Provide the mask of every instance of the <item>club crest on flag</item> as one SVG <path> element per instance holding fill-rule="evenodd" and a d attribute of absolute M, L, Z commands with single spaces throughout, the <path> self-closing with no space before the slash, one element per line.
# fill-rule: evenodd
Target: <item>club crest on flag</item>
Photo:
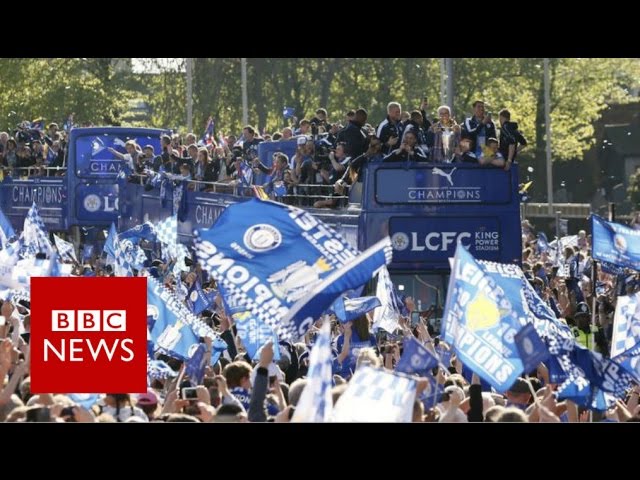
<path fill-rule="evenodd" d="M 245 246 L 250 250 L 257 253 L 272 250 L 278 247 L 282 241 L 282 235 L 278 229 L 268 224 L 260 224 L 250 227 L 245 233 L 243 239 Z"/>

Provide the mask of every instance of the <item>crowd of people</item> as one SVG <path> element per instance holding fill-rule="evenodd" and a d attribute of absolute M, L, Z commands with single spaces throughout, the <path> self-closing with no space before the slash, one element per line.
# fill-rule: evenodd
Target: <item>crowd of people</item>
<path fill-rule="evenodd" d="M 185 361 L 157 351 L 153 359 L 169 366 L 162 376 L 150 373 L 148 391 L 141 395 L 107 392 L 103 395 L 31 394 L 29 373 L 30 305 L 27 299 L 3 300 L 0 309 L 0 387 L 0 421 L 121 422 L 290 422 L 307 383 L 311 351 L 325 322 L 330 322 L 333 384 L 330 394 L 335 405 L 358 370 L 367 366 L 394 371 L 410 337 L 439 352 L 444 364 L 432 370 L 431 377 L 416 377 L 416 400 L 412 406 L 413 422 L 535 422 L 640 421 L 639 385 L 632 387 L 626 398 L 598 416 L 568 400 L 558 400 L 545 363 L 517 379 L 507 392 L 497 393 L 460 361 L 423 314 L 413 321 L 417 301 L 406 296 L 398 314 L 398 327 L 394 332 L 372 331 L 372 311 L 350 322 L 339 322 L 334 314 L 322 316 L 299 342 L 266 343 L 252 359 L 238 334 L 237 326 L 218 293 L 213 304 L 197 315 L 225 341 L 225 350 L 206 367 L 201 381 L 185 373 Z M 276 133 L 259 136 L 254 128 L 246 125 L 240 138 L 230 135 L 219 142 L 198 142 L 194 134 L 161 137 L 162 152 L 155 152 L 153 146 L 126 142 L 126 154 L 115 150 L 111 153 L 131 165 L 131 181 L 163 171 L 185 180 L 197 180 L 193 188 L 210 189 L 209 182 L 247 181 L 244 168 L 269 175 L 272 192 L 284 185 L 286 192 L 314 193 L 305 186 L 325 185 L 332 187 L 356 181 L 362 166 L 371 161 L 465 162 L 508 169 L 526 143 L 507 109 L 499 112 L 500 136 L 483 102 L 473 102 L 474 114 L 458 126 L 445 105 L 438 108 L 438 119 L 431 122 L 426 115 L 427 103 L 412 112 L 402 112 L 400 104 L 389 103 L 386 118 L 375 128 L 368 124 L 365 109 L 348 112 L 346 128 L 338 122 L 330 123 L 326 110 L 318 109 L 311 120 L 303 120 Z M 605 271 L 590 258 L 591 240 L 585 231 L 548 243 L 526 219 L 522 224 L 522 268 L 530 283 L 562 322 L 567 322 L 579 344 L 608 357 L 611 345 L 613 318 L 617 296 L 640 290 L 640 278 L 632 271 Z M 207 293 L 217 293 L 217 286 L 196 261 L 186 258 L 187 271 L 175 274 L 171 263 L 156 257 L 135 274 L 155 277 L 186 303 L 186 294 L 197 281 Z M 296 141 L 296 155 L 276 154 L 272 166 L 266 166 L 257 158 L 257 146 L 263 141 Z M 115 274 L 102 255 L 94 255 L 83 264 L 74 265 L 74 276 L 110 276 Z M 15 151 L 19 141 L 1 135 L 3 166 L 10 168 L 26 166 Z M 53 123 L 41 137 L 49 150 L 65 152 L 64 136 Z M 318 208 L 336 206 L 334 198 L 313 201 Z M 19 136 L 23 149 L 40 141 L 35 134 L 29 139 Z M 212 339 L 203 337 L 207 358 L 213 357 Z M 434 381 L 439 388 L 424 395 Z"/>
<path fill-rule="evenodd" d="M 158 352 L 153 359 L 164 361 L 171 370 L 170 375 L 151 377 L 147 393 L 136 395 L 108 392 L 99 396 L 64 394 L 33 395 L 29 387 L 30 303 L 24 299 L 2 302 L 0 313 L 5 320 L 0 329 L 0 377 L 5 381 L 0 396 L 0 421 L 131 422 L 289 422 L 308 380 L 309 358 L 325 316 L 297 343 L 282 341 L 275 345 L 267 343 L 252 360 L 240 338 L 233 318 L 226 310 L 221 297 L 217 295 L 213 304 L 198 316 L 219 334 L 226 344 L 223 354 L 206 368 L 201 382 L 184 374 L 186 362 Z M 577 406 L 569 400 L 557 401 L 547 366 L 543 363 L 517 380 L 506 393 L 497 393 L 465 366 L 438 336 L 439 331 L 422 315 L 416 323 L 411 317 L 417 302 L 406 296 L 399 314 L 399 328 L 393 332 L 372 331 L 372 312 L 345 324 L 332 315 L 325 317 L 331 323 L 333 388 L 331 392 L 334 403 L 341 397 L 355 373 L 365 366 L 394 370 L 402 355 L 408 338 L 415 338 L 425 345 L 433 345 L 440 353 L 446 368 L 438 367 L 432 373 L 441 390 L 427 398 L 420 395 L 432 379 L 417 377 L 417 394 L 413 409 L 413 422 L 537 422 L 640 421 L 639 385 L 630 390 L 627 398 L 599 416 Z M 591 281 L 594 263 L 590 257 L 590 237 L 584 230 L 549 244 L 542 240 L 532 224 L 526 220 L 522 223 L 523 271 L 542 299 L 547 302 L 560 320 L 568 324 L 580 344 L 605 356 L 609 354 L 613 316 L 617 296 L 640 290 L 640 282 L 634 272 L 624 271 L 613 274 L 597 269 L 595 290 Z M 206 292 L 215 292 L 217 287 L 196 262 L 186 259 L 189 270 L 174 277 L 168 264 L 157 258 L 138 274 L 152 275 L 185 301 L 184 289 L 190 289 L 194 282 L 200 282 Z M 76 265 L 75 275 L 108 276 L 114 273 L 101 256 L 95 256 L 84 265 Z M 201 338 L 209 356 L 212 352 L 211 338 Z M 590 306 L 595 294 L 595 322 L 591 321 Z M 273 361 L 276 348 L 281 359 Z"/>

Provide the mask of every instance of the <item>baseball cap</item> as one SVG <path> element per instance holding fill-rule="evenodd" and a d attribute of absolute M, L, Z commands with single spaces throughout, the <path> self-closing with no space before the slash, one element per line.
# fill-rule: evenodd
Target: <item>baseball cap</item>
<path fill-rule="evenodd" d="M 140 405 L 153 405 L 158 403 L 158 398 L 156 394 L 152 391 L 147 391 L 149 392 L 138 395 L 137 400 L 137 404 Z"/>
<path fill-rule="evenodd" d="M 307 142 L 307 137 L 305 136 L 299 136 L 297 139 L 297 145 L 305 145 Z"/>
<path fill-rule="evenodd" d="M 143 150 L 150 149 L 152 151 L 154 151 L 154 147 L 152 145 L 148 144 L 143 147 Z"/>

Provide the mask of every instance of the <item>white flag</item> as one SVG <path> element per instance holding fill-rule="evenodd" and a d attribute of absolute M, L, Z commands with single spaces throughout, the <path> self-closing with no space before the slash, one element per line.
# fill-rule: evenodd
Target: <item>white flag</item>
<path fill-rule="evenodd" d="M 410 377 L 366 366 L 357 369 L 346 390 L 340 397 L 334 408 L 332 422 L 411 422 L 416 392 L 416 381 Z"/>

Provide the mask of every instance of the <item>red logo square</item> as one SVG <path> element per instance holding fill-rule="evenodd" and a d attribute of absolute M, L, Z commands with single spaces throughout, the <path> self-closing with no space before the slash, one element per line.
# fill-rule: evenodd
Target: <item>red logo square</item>
<path fill-rule="evenodd" d="M 144 393 L 147 389 L 147 294 L 146 277 L 31 277 L 31 393 Z"/>

